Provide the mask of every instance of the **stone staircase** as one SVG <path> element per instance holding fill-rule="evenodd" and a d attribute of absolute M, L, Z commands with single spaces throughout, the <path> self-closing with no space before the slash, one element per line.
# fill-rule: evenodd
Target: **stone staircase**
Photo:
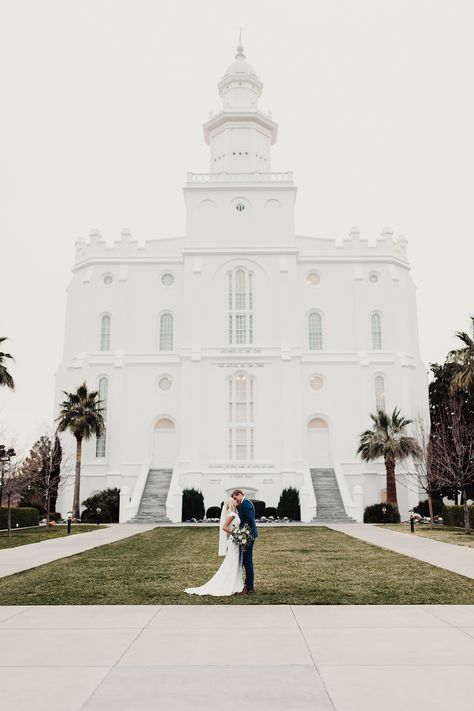
<path fill-rule="evenodd" d="M 166 516 L 166 501 L 172 475 L 172 469 L 150 469 L 137 513 L 130 521 L 132 523 L 138 523 L 166 522 L 170 520 Z"/>
<path fill-rule="evenodd" d="M 316 516 L 313 520 L 316 523 L 356 523 L 354 519 L 347 516 L 344 507 L 335 474 L 334 469 L 310 469 L 310 472 L 317 503 Z"/>

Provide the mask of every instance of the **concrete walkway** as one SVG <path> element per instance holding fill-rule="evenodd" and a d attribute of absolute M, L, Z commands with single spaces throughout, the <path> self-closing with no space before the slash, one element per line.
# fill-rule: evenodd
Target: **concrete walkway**
<path fill-rule="evenodd" d="M 415 711 L 420 708 L 472 708 L 472 681 L 474 673 L 474 606 L 140 606 L 0 607 L 0 683 L 2 708 L 18 711 L 50 711 L 53 690 L 54 704 L 64 711 L 218 711 L 239 706 L 249 711 L 370 711 Z"/>
<path fill-rule="evenodd" d="M 108 527 L 85 533 L 71 535 L 61 538 L 54 538 L 50 540 L 16 547 L 8 549 L 0 550 L 0 578 L 5 577 L 26 570 L 66 557 L 70 556 L 150 530 L 154 528 L 154 524 L 108 524 Z"/>
<path fill-rule="evenodd" d="M 413 534 L 401 533 L 371 524 L 356 524 L 334 524 L 327 526 L 333 530 L 339 531 L 353 537 L 367 542 L 428 563 L 434 566 L 442 568 L 469 578 L 474 579 L 474 549 L 467 547 L 441 542 Z"/>

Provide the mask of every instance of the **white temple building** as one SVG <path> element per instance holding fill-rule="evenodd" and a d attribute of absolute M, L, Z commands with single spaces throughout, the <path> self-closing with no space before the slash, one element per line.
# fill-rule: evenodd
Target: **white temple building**
<path fill-rule="evenodd" d="M 204 124 L 204 138 L 211 152 L 209 173 L 189 173 L 185 184 L 186 230 L 184 237 L 155 239 L 140 247 L 127 229 L 111 247 L 96 230 L 77 245 L 73 277 L 68 289 L 64 355 L 57 374 L 56 405 L 82 382 L 99 391 L 105 405 L 106 435 L 84 443 L 80 500 L 107 487 L 121 488 L 120 521 L 158 519 L 181 520 L 182 489 L 194 487 L 203 491 L 206 507 L 219 504 L 235 486 L 275 507 L 285 486 L 299 488 L 303 520 L 362 520 L 364 506 L 385 500 L 385 471 L 383 463 L 364 464 L 356 454 L 360 433 L 371 426 L 369 414 L 379 408 L 399 408 L 406 417 L 427 416 L 427 373 L 420 359 L 415 291 L 406 254 L 406 240 L 386 228 L 373 245 L 361 237 L 357 227 L 340 240 L 296 235 L 294 227 L 296 188 L 291 172 L 271 172 L 271 149 L 277 138 L 277 124 L 258 108 L 263 85 L 240 48 L 218 85 L 223 108 Z M 399 504 L 403 516 L 420 498 L 410 478 L 408 462 L 397 467 Z M 72 485 L 61 492 L 57 510 L 68 511 L 72 503 Z"/>

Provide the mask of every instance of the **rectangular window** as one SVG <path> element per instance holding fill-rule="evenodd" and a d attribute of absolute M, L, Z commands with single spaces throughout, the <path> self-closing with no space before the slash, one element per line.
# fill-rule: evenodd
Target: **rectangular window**
<path fill-rule="evenodd" d="M 229 459 L 232 460 L 233 458 L 233 434 L 232 429 L 229 429 Z"/>
<path fill-rule="evenodd" d="M 235 316 L 236 324 L 236 343 L 237 345 L 246 343 L 246 316 L 243 314 L 239 314 Z"/>
<path fill-rule="evenodd" d="M 102 434 L 96 439 L 96 458 L 105 458 L 106 454 L 106 434 L 105 429 Z"/>
<path fill-rule="evenodd" d="M 242 461 L 247 459 L 247 430 L 243 428 L 236 428 L 236 460 Z"/>
<path fill-rule="evenodd" d="M 228 297 L 229 297 L 228 301 L 228 306 L 229 310 L 232 310 L 232 274 L 229 274 L 229 292 Z"/>
<path fill-rule="evenodd" d="M 233 341 L 232 321 L 232 315 L 229 315 L 229 344 L 232 345 Z"/>
<path fill-rule="evenodd" d="M 254 430 L 252 429 L 250 429 L 250 460 L 253 460 L 254 458 Z"/>
<path fill-rule="evenodd" d="M 249 291 L 249 309 L 253 311 L 253 282 L 252 273 L 248 273 Z"/>
<path fill-rule="evenodd" d="M 253 344 L 253 315 L 249 314 L 249 344 Z"/>

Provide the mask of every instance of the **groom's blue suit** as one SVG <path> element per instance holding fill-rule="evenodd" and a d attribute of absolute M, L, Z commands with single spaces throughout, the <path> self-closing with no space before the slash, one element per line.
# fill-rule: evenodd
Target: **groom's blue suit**
<path fill-rule="evenodd" d="M 255 519 L 255 510 L 251 501 L 245 498 L 244 498 L 239 507 L 239 516 L 241 520 L 241 527 L 246 524 L 249 526 L 252 536 L 256 539 L 258 535 Z M 245 579 L 245 586 L 247 590 L 254 590 L 254 584 L 253 551 L 253 542 L 247 550 L 243 552 L 243 556 L 242 561 L 246 576 Z"/>

